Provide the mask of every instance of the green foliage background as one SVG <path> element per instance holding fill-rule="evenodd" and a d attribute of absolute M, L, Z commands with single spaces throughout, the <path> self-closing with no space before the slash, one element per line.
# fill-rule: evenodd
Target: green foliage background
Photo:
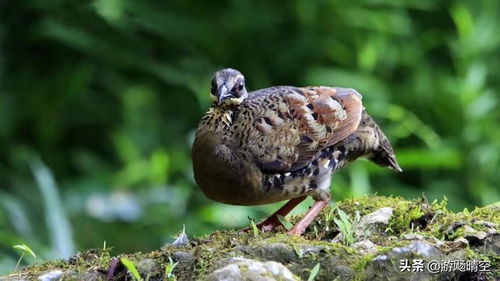
<path fill-rule="evenodd" d="M 252 207 L 228 206 L 208 201 L 196 187 L 191 172 L 190 147 L 198 121 L 210 104 L 208 93 L 211 77 L 216 70 L 225 67 L 237 68 L 245 74 L 249 90 L 276 85 L 331 85 L 355 88 L 363 94 L 366 107 L 382 126 L 392 141 L 404 172 L 400 174 L 381 169 L 366 161 L 359 161 L 334 177 L 332 191 L 336 200 L 367 193 L 390 194 L 412 198 L 424 193 L 430 199 L 447 197 L 451 208 L 457 210 L 499 201 L 500 161 L 500 114 L 498 110 L 500 83 L 500 25 L 500 3 L 495 0 L 444 1 L 422 0 L 372 0 L 350 1 L 325 0 L 155 1 L 114 0 L 75 1 L 67 0 L 0 1 L 0 273 L 9 272 L 14 267 L 16 255 L 13 244 L 27 243 L 42 259 L 68 256 L 76 250 L 101 247 L 104 241 L 117 252 L 155 249 L 169 241 L 185 224 L 188 235 L 200 235 L 218 229 L 249 225 L 248 216 L 259 220 L 279 205 Z"/>

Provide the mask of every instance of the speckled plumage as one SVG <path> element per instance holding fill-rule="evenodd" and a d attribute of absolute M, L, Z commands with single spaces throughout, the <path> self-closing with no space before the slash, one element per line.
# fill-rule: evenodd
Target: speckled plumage
<path fill-rule="evenodd" d="M 197 131 L 193 147 L 193 167 L 196 181 L 207 197 L 226 204 L 243 205 L 265 204 L 310 195 L 317 200 L 329 200 L 331 174 L 337 171 L 349 162 L 363 156 L 382 166 L 387 166 L 399 170 L 390 143 L 372 118 L 364 111 L 360 94 L 353 89 L 326 87 L 308 87 L 304 88 L 284 86 L 263 89 L 248 93 L 244 87 L 243 76 L 235 70 L 227 69 L 217 73 L 212 86 L 212 97 L 218 99 L 202 119 Z"/>

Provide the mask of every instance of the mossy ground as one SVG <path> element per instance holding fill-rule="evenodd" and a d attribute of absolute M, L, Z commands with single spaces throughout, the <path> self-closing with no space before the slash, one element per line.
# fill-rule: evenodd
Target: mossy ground
<path fill-rule="evenodd" d="M 152 268 L 139 270 L 144 276 L 149 275 L 149 280 L 164 280 L 165 269 L 170 263 L 170 258 L 177 263 L 172 273 L 179 280 L 200 280 L 213 270 L 214 264 L 226 258 L 240 256 L 261 260 L 275 260 L 282 263 L 303 279 L 307 279 L 309 272 L 317 263 L 321 264 L 320 272 L 316 280 L 324 280 L 333 276 L 341 276 L 347 280 L 365 280 L 365 270 L 375 256 L 385 254 L 395 247 L 409 243 L 401 237 L 407 234 L 417 234 L 430 242 L 440 241 L 449 243 L 442 247 L 444 252 L 450 253 L 457 250 L 451 241 L 464 235 L 464 225 L 480 231 L 485 230 L 484 221 L 492 223 L 498 232 L 500 224 L 500 203 L 478 208 L 471 212 L 465 210 L 459 213 L 454 213 L 446 209 L 446 200 L 429 202 L 424 198 L 409 201 L 398 197 L 365 196 L 339 202 L 336 207 L 327 207 L 302 237 L 289 236 L 283 228 L 279 228 L 273 232 L 260 233 L 256 237 L 252 231 L 231 230 L 216 232 L 205 236 L 193 239 L 185 246 L 166 246 L 160 250 L 147 253 L 124 254 L 113 258 L 108 251 L 100 249 L 92 250 L 76 255 L 67 261 L 55 261 L 33 265 L 10 277 L 20 276 L 30 280 L 35 279 L 44 272 L 59 269 L 80 273 L 95 272 L 98 279 L 104 279 L 113 259 L 125 257 L 139 264 L 146 259 L 155 262 Z M 337 207 L 342 209 L 353 219 L 357 211 L 363 216 L 383 207 L 393 207 L 393 214 L 386 229 L 370 234 L 370 240 L 376 244 L 376 252 L 367 254 L 361 253 L 350 245 L 331 241 L 340 232 L 333 220 L 337 213 L 332 210 Z M 495 253 L 479 252 L 471 245 L 465 248 L 468 258 L 489 260 L 494 271 L 491 276 L 498 275 L 500 259 Z M 116 279 L 132 280 L 124 268 L 117 268 Z M 299 218 L 290 218 L 294 222 Z"/>

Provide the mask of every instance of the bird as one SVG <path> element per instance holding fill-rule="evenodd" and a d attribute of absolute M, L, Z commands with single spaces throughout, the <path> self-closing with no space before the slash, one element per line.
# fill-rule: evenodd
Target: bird
<path fill-rule="evenodd" d="M 305 87 L 283 86 L 276 86 L 248 92 L 245 85 L 245 77 L 236 69 L 226 68 L 216 72 L 211 82 L 210 94 L 213 103 L 206 114 L 202 117 L 196 132 L 192 148 L 192 162 L 195 181 L 205 196 L 212 200 L 226 204 L 248 206 L 266 204 L 289 200 L 286 204 L 266 219 L 257 225 L 261 231 L 271 231 L 281 224 L 278 216 L 285 216 L 310 195 L 315 201 L 306 213 L 288 232 L 295 235 L 302 235 L 317 215 L 328 205 L 331 198 L 330 186 L 332 175 L 356 159 L 363 157 L 382 167 L 387 167 L 397 171 L 402 171 L 398 163 L 393 149 L 388 139 L 374 120 L 366 111 L 362 102 L 362 96 L 356 90 L 349 88 L 318 86 Z"/>

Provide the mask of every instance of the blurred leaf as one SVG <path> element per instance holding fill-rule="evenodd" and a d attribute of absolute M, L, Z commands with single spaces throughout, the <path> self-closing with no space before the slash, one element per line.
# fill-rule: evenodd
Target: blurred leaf
<path fill-rule="evenodd" d="M 415 149 L 405 149 L 399 150 L 397 155 L 400 165 L 403 169 L 418 168 L 426 169 L 439 168 L 456 168 L 460 167 L 462 160 L 460 153 L 456 150 L 450 149 L 441 148 L 441 149 L 430 151 L 431 150 Z"/>
<path fill-rule="evenodd" d="M 111 22 L 114 22 L 119 20 L 123 17 L 124 8 L 123 10 L 124 0 L 95 0 L 94 5 L 97 11 L 102 17 Z"/>
<path fill-rule="evenodd" d="M 54 255 L 61 258 L 68 258 L 74 254 L 74 244 L 72 236 L 73 236 L 71 226 L 64 209 L 53 175 L 47 166 L 39 160 L 34 160 L 31 164 L 31 168 L 36 180 L 38 186 L 42 194 L 45 208 L 45 216 L 47 220 L 47 226 L 50 234 L 51 242 L 53 249 Z"/>
<path fill-rule="evenodd" d="M 451 12 L 452 17 L 457 28 L 459 34 L 462 39 L 469 37 L 474 29 L 474 23 L 471 15 L 465 4 L 460 2 L 456 2 L 452 7 Z"/>

